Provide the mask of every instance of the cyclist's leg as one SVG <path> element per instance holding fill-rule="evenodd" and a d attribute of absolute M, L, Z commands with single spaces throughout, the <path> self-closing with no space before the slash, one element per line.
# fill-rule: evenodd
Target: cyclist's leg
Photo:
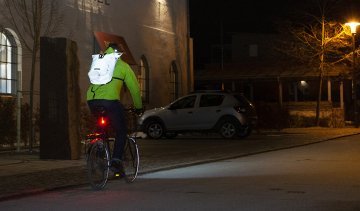
<path fill-rule="evenodd" d="M 123 106 L 119 101 L 115 100 L 92 100 L 87 102 L 91 110 L 94 111 L 96 107 L 101 106 L 105 108 L 107 113 L 108 118 L 110 119 L 110 123 L 116 134 L 115 139 L 115 141 L 113 151 L 113 155 L 114 163 L 116 163 L 117 164 L 113 166 L 121 166 L 121 162 L 119 161 L 122 157 L 123 152 L 127 133 L 127 129 L 126 124 L 124 110 Z M 118 169 L 121 170 L 121 168 Z"/>
<path fill-rule="evenodd" d="M 125 115 L 123 106 L 120 102 L 116 101 L 111 101 L 109 102 L 108 111 L 108 116 L 110 120 L 111 124 L 111 125 L 115 131 L 116 135 L 115 140 L 113 154 L 113 158 L 116 159 L 121 159 L 122 157 L 123 152 L 127 133 L 127 128 L 125 119 Z"/>

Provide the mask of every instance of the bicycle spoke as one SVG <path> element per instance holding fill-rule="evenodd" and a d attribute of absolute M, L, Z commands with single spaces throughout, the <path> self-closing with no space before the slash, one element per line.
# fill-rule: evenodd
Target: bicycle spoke
<path fill-rule="evenodd" d="M 138 171 L 139 165 L 139 156 L 137 144 L 133 138 L 129 138 L 126 143 L 124 153 L 123 162 L 125 174 L 125 178 L 128 183 L 130 183 L 134 181 L 136 179 Z"/>
<path fill-rule="evenodd" d="M 110 152 L 113 152 L 114 148 L 114 138 L 109 137 L 107 125 L 102 125 L 95 132 L 87 137 L 87 145 L 85 146 L 86 152 L 86 157 L 88 172 L 88 177 L 90 184 L 93 189 L 98 190 L 104 188 L 108 180 L 110 168 L 115 174 L 115 178 L 117 174 L 115 167 L 110 166 L 110 161 L 111 159 Z M 125 181 L 129 183 L 133 182 L 136 178 L 138 173 L 139 167 L 139 156 L 138 147 L 136 143 L 135 137 L 128 136 L 125 144 L 123 156 L 122 158 L 123 172 L 120 172 L 125 179 Z M 98 108 L 100 114 L 98 118 L 106 118 L 106 110 L 102 107 Z"/>
<path fill-rule="evenodd" d="M 97 141 L 91 148 L 87 162 L 88 172 L 88 178 L 92 188 L 96 190 L 98 190 L 104 188 L 108 179 L 109 171 L 109 153 L 107 148 L 102 141 Z"/>

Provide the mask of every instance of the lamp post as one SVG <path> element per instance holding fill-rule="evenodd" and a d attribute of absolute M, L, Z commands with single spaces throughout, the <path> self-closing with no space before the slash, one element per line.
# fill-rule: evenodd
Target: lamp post
<path fill-rule="evenodd" d="M 358 118 L 357 99 L 357 86 L 356 69 L 355 64 L 356 66 L 355 59 L 356 57 L 355 52 L 356 48 L 355 43 L 355 38 L 357 26 L 360 25 L 360 23 L 356 22 L 350 22 L 345 24 L 348 26 L 349 26 L 351 31 L 352 37 L 353 53 L 352 51 L 353 56 L 353 60 L 352 80 L 352 94 L 354 110 L 354 122 L 356 127 L 358 127 Z"/>

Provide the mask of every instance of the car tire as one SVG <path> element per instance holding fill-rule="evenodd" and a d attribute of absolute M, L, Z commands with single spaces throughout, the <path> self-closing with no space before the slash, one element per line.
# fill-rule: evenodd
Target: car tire
<path fill-rule="evenodd" d="M 238 123 L 234 120 L 230 118 L 226 118 L 221 121 L 219 129 L 219 132 L 222 137 L 227 139 L 231 139 L 237 136 L 239 131 Z"/>
<path fill-rule="evenodd" d="M 147 136 L 153 139 L 157 139 L 161 138 L 164 134 L 164 126 L 158 121 L 153 120 L 148 123 L 147 122 L 146 131 Z"/>

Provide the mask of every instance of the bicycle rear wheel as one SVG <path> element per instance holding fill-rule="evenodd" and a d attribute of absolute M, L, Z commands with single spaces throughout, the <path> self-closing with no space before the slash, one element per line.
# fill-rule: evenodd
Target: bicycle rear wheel
<path fill-rule="evenodd" d="M 123 165 L 125 176 L 125 178 L 126 182 L 131 183 L 136 179 L 139 167 L 139 154 L 138 147 L 134 138 L 128 138 L 125 145 L 123 159 Z"/>
<path fill-rule="evenodd" d="M 108 147 L 104 143 L 103 141 L 98 141 L 92 145 L 87 162 L 88 177 L 91 187 L 96 190 L 100 190 L 100 189 L 104 188 L 107 182 L 109 174 L 109 170 L 110 158 Z"/>

